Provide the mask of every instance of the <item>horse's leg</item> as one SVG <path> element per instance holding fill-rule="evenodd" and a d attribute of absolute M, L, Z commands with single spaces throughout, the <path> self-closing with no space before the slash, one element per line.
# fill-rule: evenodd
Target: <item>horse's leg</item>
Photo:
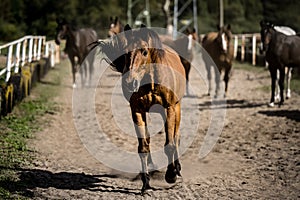
<path fill-rule="evenodd" d="M 180 103 L 177 103 L 175 107 L 175 136 L 174 141 L 175 139 L 175 146 L 176 148 L 174 158 L 175 168 L 178 176 L 181 176 L 180 170 L 181 172 L 181 166 L 179 160 L 179 153 L 180 135 L 179 129 L 181 117 L 181 107 Z"/>
<path fill-rule="evenodd" d="M 289 99 L 291 96 L 290 84 L 292 75 L 292 70 L 293 68 L 292 67 L 288 67 L 287 78 L 286 77 L 287 81 L 287 88 L 286 95 L 286 99 Z"/>
<path fill-rule="evenodd" d="M 87 69 L 88 62 L 85 58 L 82 62 L 79 63 L 82 63 L 80 67 L 81 82 L 83 88 L 84 87 L 86 83 Z"/>
<path fill-rule="evenodd" d="M 73 84 L 73 88 L 76 88 L 76 82 L 75 77 L 76 79 L 75 75 L 76 77 L 76 65 L 74 57 L 70 56 L 69 57 L 71 63 L 72 71 Z"/>
<path fill-rule="evenodd" d="M 186 59 L 185 63 L 185 67 L 186 81 L 186 94 L 189 96 L 190 95 L 189 90 L 189 74 L 191 66 L 190 61 L 189 63 Z"/>
<path fill-rule="evenodd" d="M 207 62 L 206 61 L 205 65 L 207 73 L 208 85 L 208 94 L 207 92 L 208 96 L 210 96 L 211 88 L 211 80 L 212 76 L 211 71 L 211 67 L 209 63 Z M 205 62 L 205 59 L 204 60 Z"/>
<path fill-rule="evenodd" d="M 228 65 L 225 70 L 224 78 L 225 86 L 225 90 L 224 97 L 228 96 L 227 95 L 228 87 L 229 79 L 231 68 L 231 67 L 232 66 Z"/>
<path fill-rule="evenodd" d="M 176 115 L 176 111 L 175 106 L 171 106 L 167 108 L 167 116 L 165 126 L 166 137 L 166 141 L 164 149 L 166 156 L 167 154 L 168 160 L 168 165 L 167 170 L 165 176 L 165 180 L 169 183 L 175 183 L 177 178 L 177 174 L 174 162 L 174 156 L 176 149 L 174 134 L 175 133 Z"/>
<path fill-rule="evenodd" d="M 280 73 L 278 69 L 276 75 L 276 81 L 275 85 L 276 84 L 275 93 L 274 97 L 275 95 L 275 101 L 281 102 L 280 101 L 280 90 L 279 83 L 278 82 L 280 77 Z M 277 92 L 276 90 L 277 88 Z"/>
<path fill-rule="evenodd" d="M 277 69 L 273 66 L 269 65 L 269 69 L 271 77 L 271 99 L 269 105 L 269 106 L 273 107 L 274 106 L 275 96 L 276 79 L 277 75 Z"/>
<path fill-rule="evenodd" d="M 222 71 L 221 67 L 218 66 L 218 71 L 216 68 L 215 71 L 215 82 L 216 86 L 215 93 L 215 98 L 217 98 L 219 94 L 220 86 L 220 78 Z"/>
<path fill-rule="evenodd" d="M 284 88 L 285 72 L 285 66 L 281 66 L 280 69 L 280 76 L 279 81 L 280 93 L 280 97 L 279 108 L 282 104 L 283 106 L 284 100 Z"/>
<path fill-rule="evenodd" d="M 136 134 L 138 138 L 138 152 L 140 157 L 141 163 L 142 168 L 141 177 L 143 184 L 141 191 L 143 195 L 146 190 L 151 189 L 150 184 L 150 177 L 148 171 L 147 162 L 148 164 L 148 157 L 150 153 L 150 139 L 147 138 L 146 123 L 146 113 L 144 112 L 142 113 L 132 110 L 132 116 L 136 132 Z"/>

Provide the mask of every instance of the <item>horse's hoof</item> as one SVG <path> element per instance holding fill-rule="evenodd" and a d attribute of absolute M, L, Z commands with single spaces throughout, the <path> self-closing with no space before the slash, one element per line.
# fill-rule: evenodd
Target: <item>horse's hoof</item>
<path fill-rule="evenodd" d="M 153 190 L 151 186 L 149 184 L 147 185 L 142 187 L 141 191 L 141 195 L 144 196 L 145 195 L 149 195 L 148 191 L 149 192 Z"/>
<path fill-rule="evenodd" d="M 270 107 L 274 107 L 274 102 L 272 102 L 267 105 Z"/>
<path fill-rule="evenodd" d="M 172 184 L 176 182 L 177 178 L 177 173 L 175 169 L 173 170 L 167 170 L 165 175 L 165 179 L 167 183 Z"/>

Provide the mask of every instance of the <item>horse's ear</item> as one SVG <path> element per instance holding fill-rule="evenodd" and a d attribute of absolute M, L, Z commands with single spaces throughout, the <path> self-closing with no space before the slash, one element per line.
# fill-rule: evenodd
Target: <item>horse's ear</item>
<path fill-rule="evenodd" d="M 124 31 L 128 31 L 132 29 L 131 28 L 129 24 L 126 24 L 124 28 Z"/>
<path fill-rule="evenodd" d="M 142 23 L 140 27 L 141 28 L 146 28 L 146 25 Z"/>
<path fill-rule="evenodd" d="M 114 22 L 116 25 L 118 21 L 119 20 L 117 16 L 116 15 Z"/>
<path fill-rule="evenodd" d="M 221 26 L 218 24 L 217 23 L 216 27 L 219 32 L 221 30 Z"/>
<path fill-rule="evenodd" d="M 229 23 L 227 26 L 227 30 L 231 30 L 231 25 Z"/>
<path fill-rule="evenodd" d="M 263 20 L 260 21 L 260 26 L 263 27 L 265 26 L 265 21 Z"/>

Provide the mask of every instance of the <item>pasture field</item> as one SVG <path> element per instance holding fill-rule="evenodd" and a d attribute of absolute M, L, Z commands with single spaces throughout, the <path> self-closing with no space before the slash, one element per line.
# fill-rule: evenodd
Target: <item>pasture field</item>
<path fill-rule="evenodd" d="M 0 195 L 4 198 L 14 197 L 38 199 L 214 199 L 296 199 L 300 197 L 300 183 L 299 179 L 300 165 L 300 107 L 300 94 L 292 89 L 292 98 L 286 101 L 282 107 L 268 108 L 270 80 L 269 72 L 265 69 L 235 62 L 233 66 L 234 71 L 229 82 L 229 88 L 226 105 L 221 105 L 217 109 L 226 108 L 226 116 L 223 122 L 222 132 L 216 144 L 210 153 L 205 157 L 200 159 L 199 150 L 205 138 L 212 116 L 212 109 L 211 98 L 206 95 L 206 87 L 204 81 L 200 79 L 193 67 L 190 78 L 191 85 L 197 91 L 194 96 L 182 98 L 187 106 L 183 107 L 182 114 L 197 110 L 200 114 L 198 130 L 190 130 L 196 133 L 193 141 L 181 157 L 182 169 L 182 177 L 176 184 L 170 185 L 164 181 L 164 168 L 158 172 L 154 173 L 150 183 L 154 190 L 144 197 L 140 197 L 141 182 L 137 173 L 127 173 L 115 170 L 98 161 L 89 153 L 85 147 L 79 131 L 89 134 L 88 130 L 82 125 L 74 124 L 78 118 L 83 119 L 91 129 L 100 124 L 110 140 L 115 145 L 121 149 L 135 153 L 137 149 L 137 140 L 129 135 L 123 134 L 116 122 L 112 113 L 111 92 L 120 75 L 109 69 L 105 71 L 96 87 L 87 90 L 95 90 L 95 110 L 98 122 L 91 122 L 90 115 L 84 108 L 74 119 L 72 103 L 73 94 L 70 62 L 66 58 L 62 63 L 49 73 L 33 90 L 31 96 L 18 106 L 13 113 L 0 122 L 7 134 L 1 134 L 1 142 L 7 140 L 11 128 L 6 125 L 8 118 L 22 118 L 23 107 L 28 107 L 31 114 L 25 115 L 28 121 L 25 126 L 29 129 L 19 143 L 25 146 L 12 149 L 11 156 L 16 152 L 23 159 L 14 167 L 14 161 L 7 159 L 6 163 L 1 165 Z M 151 145 L 152 149 L 160 148 L 164 141 L 164 135 L 158 134 L 153 138 Z M 183 138 L 188 137 L 188 133 L 183 130 L 181 134 Z M 107 152 L 106 158 L 114 158 Z M 131 116 L 121 112 L 121 116 Z M 1 174 L 9 171 L 13 174 Z M 123 105 L 119 99 L 118 105 Z M 22 156 L 25 151 L 27 156 Z"/>

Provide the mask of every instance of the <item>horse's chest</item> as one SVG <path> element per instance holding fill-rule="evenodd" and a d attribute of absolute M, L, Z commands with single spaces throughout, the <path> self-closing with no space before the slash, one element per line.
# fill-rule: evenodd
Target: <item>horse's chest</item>
<path fill-rule="evenodd" d="M 168 107 L 168 104 L 164 96 L 150 92 L 151 93 L 146 94 L 142 96 L 136 97 L 131 98 L 130 102 L 131 106 L 133 106 L 138 109 L 144 111 L 149 111 L 149 110 L 153 105 L 158 104 L 163 106 L 164 107 Z"/>

